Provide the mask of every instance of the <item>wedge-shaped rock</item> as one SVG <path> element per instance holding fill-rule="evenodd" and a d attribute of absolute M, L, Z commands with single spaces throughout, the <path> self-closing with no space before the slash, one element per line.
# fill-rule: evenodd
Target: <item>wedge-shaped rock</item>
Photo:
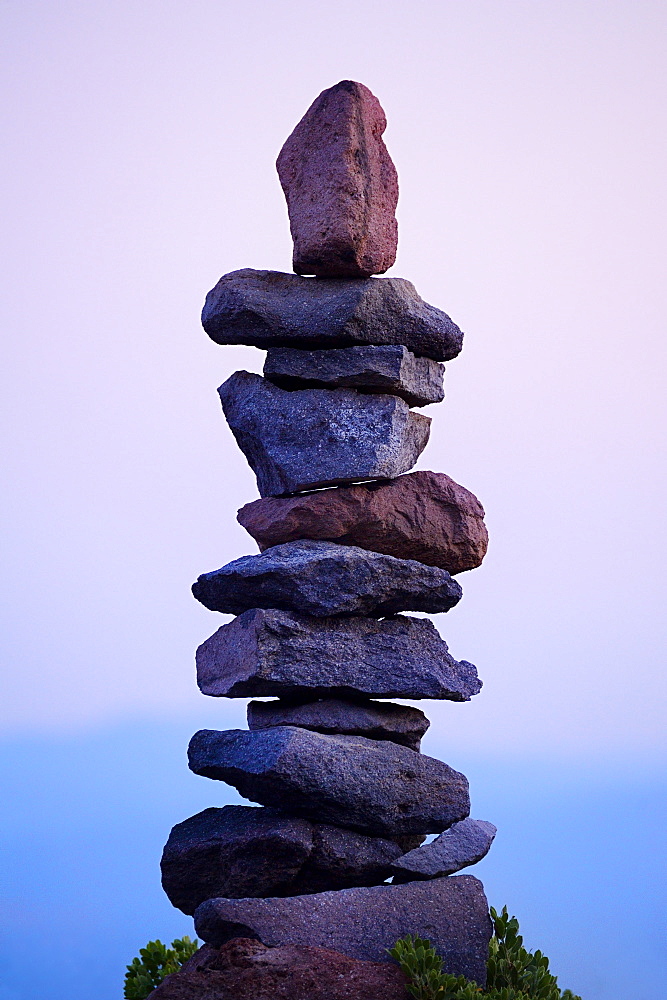
<path fill-rule="evenodd" d="M 464 976 L 482 986 L 486 983 L 486 965 L 491 926 L 487 902 L 481 882 L 472 876 L 456 876 L 425 882 L 354 889 L 281 899 L 212 899 L 200 905 L 195 915 L 196 934 L 206 941 L 218 945 L 237 937 L 255 937 L 268 946 L 296 945 L 329 948 L 358 959 L 376 961 L 391 961 L 387 951 L 401 938 L 408 934 L 430 940 L 443 959 L 444 970 L 451 974 Z"/>
<path fill-rule="evenodd" d="M 353 389 L 285 391 L 258 375 L 237 371 L 218 390 L 226 418 L 238 444 L 256 475 L 259 493 L 263 497 L 358 480 L 391 477 L 410 470 L 428 442 L 431 418 L 412 412 L 404 400 L 396 396 L 360 394 Z"/>
<path fill-rule="evenodd" d="M 391 863 L 403 852 L 395 841 L 366 835 L 325 824 L 314 824 L 305 819 L 291 816 L 274 809 L 242 806 L 206 809 L 172 828 L 161 859 L 162 885 L 172 904 L 191 915 L 202 901 L 222 895 L 231 898 L 280 896 L 379 884 L 389 876 Z"/>
<path fill-rule="evenodd" d="M 397 245 L 397 223 L 394 215 L 398 198 L 397 173 L 382 139 L 387 121 L 379 101 L 364 84 L 344 80 L 319 95 L 284 144 L 276 165 L 287 202 L 292 236 L 294 242 L 293 267 L 298 274 L 311 274 L 328 277 L 365 277 L 386 271 L 395 261 Z"/>
<path fill-rule="evenodd" d="M 419 709 L 407 706 L 370 701 L 350 701 L 326 698 L 321 700 L 301 703 L 280 700 L 267 702 L 259 701 L 250 702 L 247 710 L 248 728 L 252 731 L 286 725 L 309 729 L 321 733 L 339 735 L 358 735 L 373 739 L 386 740 L 406 746 L 415 751 L 420 749 L 421 739 L 429 727 L 429 721 Z"/>
<path fill-rule="evenodd" d="M 264 367 L 264 376 L 283 389 L 324 388 L 349 388 L 368 393 L 387 393 L 399 396 L 411 406 L 422 406 L 443 401 L 444 366 L 428 358 L 418 357 L 400 345 L 309 351 L 286 348 L 272 348 L 268 351 Z"/>
<path fill-rule="evenodd" d="M 278 727 L 249 733 L 245 730 L 219 731 L 202 730 L 194 735 L 189 746 L 189 766 L 195 773 L 232 784 L 245 797 L 264 805 L 282 808 L 316 822 L 329 823 L 377 836 L 392 836 L 443 831 L 470 814 L 467 779 L 444 763 L 388 741 L 378 741 L 356 736 L 330 736 L 295 727 Z"/>
<path fill-rule="evenodd" d="M 454 574 L 480 566 L 487 549 L 488 535 L 483 519 L 484 508 L 473 494 L 444 474 L 420 470 L 389 481 L 355 485 L 292 497 L 259 499 L 242 507 L 236 518 L 256 540 L 261 549 L 301 539 L 330 540 L 440 567 Z"/>
<path fill-rule="evenodd" d="M 430 843 L 423 845 L 399 858 L 391 867 L 395 883 L 409 882 L 422 879 L 431 879 L 449 875 L 478 862 L 488 853 L 497 831 L 495 826 L 488 822 L 467 818 L 454 825 Z"/>
<path fill-rule="evenodd" d="M 258 555 L 241 557 L 218 570 L 200 576 L 192 588 L 194 596 L 210 610 L 237 615 L 251 608 L 273 608 L 295 611 L 318 617 L 341 615 L 365 615 L 384 616 L 407 610 L 435 613 L 448 611 L 461 599 L 462 590 L 446 571 L 416 562 L 329 542 L 299 541 L 273 547 Z"/>
<path fill-rule="evenodd" d="M 204 695 L 234 697 L 278 696 L 292 699 L 337 697 L 348 698 L 370 697 L 467 701 L 480 691 L 482 685 L 474 665 L 466 661 L 456 661 L 449 653 L 447 645 L 429 620 L 400 616 L 380 620 L 358 617 L 318 618 L 272 609 L 252 609 L 220 628 L 198 648 L 196 656 L 198 684 Z"/>
<path fill-rule="evenodd" d="M 461 352 L 463 334 L 447 314 L 423 301 L 410 281 L 400 278 L 342 279 L 307 278 L 275 271 L 262 271 L 245 268 L 223 276 L 207 296 L 202 315 L 204 329 L 214 341 L 220 344 L 244 344 L 261 348 L 292 347 L 309 349 L 338 348 L 360 345 L 402 344 L 415 354 L 441 361 L 451 360 Z"/>

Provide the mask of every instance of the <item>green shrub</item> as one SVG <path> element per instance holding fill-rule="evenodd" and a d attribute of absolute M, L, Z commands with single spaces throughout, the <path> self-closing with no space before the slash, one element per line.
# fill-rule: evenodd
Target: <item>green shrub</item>
<path fill-rule="evenodd" d="M 493 907 L 490 912 L 493 924 L 493 935 L 490 941 L 487 968 L 487 984 L 484 990 L 475 983 L 443 972 L 441 959 L 429 941 L 408 936 L 398 941 L 389 953 L 397 961 L 408 978 L 408 990 L 415 1000 L 485 1000 L 582 1000 L 569 990 L 560 991 L 556 978 L 549 970 L 549 959 L 539 951 L 531 953 L 524 948 L 517 918 L 510 917 L 505 906 L 499 915 Z"/>
<path fill-rule="evenodd" d="M 128 1000 L 144 1000 L 162 981 L 165 977 L 179 969 L 199 948 L 198 939 L 192 940 L 186 936 L 173 941 L 170 949 L 159 940 L 148 942 L 145 948 L 140 949 L 140 957 L 135 957 L 127 969 L 124 987 L 124 997 Z"/>

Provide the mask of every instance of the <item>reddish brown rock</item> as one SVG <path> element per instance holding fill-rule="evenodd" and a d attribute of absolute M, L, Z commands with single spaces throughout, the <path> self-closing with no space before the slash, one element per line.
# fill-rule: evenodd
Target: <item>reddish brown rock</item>
<path fill-rule="evenodd" d="M 473 494 L 443 474 L 420 470 L 389 480 L 319 491 L 294 497 L 261 499 L 241 507 L 236 518 L 256 540 L 261 550 L 287 542 L 305 539 L 332 541 L 423 563 L 445 569 L 454 574 L 480 566 L 487 549 L 488 535 L 483 519 L 484 508 Z"/>
<path fill-rule="evenodd" d="M 319 95 L 284 144 L 277 161 L 277 170 L 287 201 L 292 237 L 294 242 L 293 269 L 298 274 L 326 277 L 367 277 L 385 272 L 395 261 L 397 245 L 397 223 L 394 215 L 398 198 L 397 173 L 382 139 L 387 120 L 378 99 L 362 84 L 345 79 Z"/>
<path fill-rule="evenodd" d="M 179 971 L 168 977 L 150 995 L 150 1000 L 409 1000 L 404 976 L 398 967 L 390 964 L 357 960 L 325 948 L 289 946 L 270 948 L 253 939 L 237 938 L 218 948 L 206 944 Z"/>

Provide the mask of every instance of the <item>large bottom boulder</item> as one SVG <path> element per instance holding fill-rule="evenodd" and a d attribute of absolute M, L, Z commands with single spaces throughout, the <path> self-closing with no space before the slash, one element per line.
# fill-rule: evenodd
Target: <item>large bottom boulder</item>
<path fill-rule="evenodd" d="M 360 961 L 330 950 L 314 947 L 289 946 L 268 948 L 256 940 L 236 939 L 218 948 L 207 944 L 177 972 L 169 976 L 150 995 L 150 1000 L 410 1000 L 402 973 L 396 965 Z"/>
<path fill-rule="evenodd" d="M 211 899 L 200 905 L 195 914 L 196 932 L 207 942 L 219 946 L 229 940 L 240 937 L 256 938 L 266 945 L 276 947 L 289 946 L 327 948 L 363 961 L 380 962 L 391 961 L 387 952 L 399 938 L 409 934 L 429 939 L 442 957 L 445 971 L 485 984 L 488 949 L 492 928 L 482 882 L 471 876 L 454 876 L 399 885 L 384 885 L 367 888 L 356 888 L 295 897 L 260 899 Z"/>

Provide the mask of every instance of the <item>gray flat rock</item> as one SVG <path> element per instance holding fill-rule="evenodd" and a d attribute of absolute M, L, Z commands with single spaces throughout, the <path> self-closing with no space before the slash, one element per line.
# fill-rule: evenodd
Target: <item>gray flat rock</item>
<path fill-rule="evenodd" d="M 495 826 L 488 822 L 467 818 L 455 824 L 433 841 L 407 853 L 397 860 L 392 867 L 395 883 L 437 878 L 451 874 L 478 862 L 488 853 L 497 831 Z"/>
<path fill-rule="evenodd" d="M 274 809 L 245 806 L 226 806 L 222 808 L 209 808 L 178 824 L 172 829 L 161 859 L 162 885 L 172 904 L 191 915 L 202 901 L 215 897 L 239 898 L 294 895 L 382 883 L 390 875 L 390 864 L 403 853 L 396 842 L 324 824 L 314 824 L 305 819 L 291 816 Z"/>
<path fill-rule="evenodd" d="M 415 354 L 439 361 L 450 360 L 459 355 L 464 335 L 447 314 L 423 301 L 410 281 L 400 278 L 308 278 L 286 273 L 245 268 L 224 275 L 207 295 L 202 314 L 203 329 L 219 344 L 244 344 L 267 349 L 271 347 L 292 347 L 308 349 L 342 348 L 357 345 L 402 344 Z"/>
<path fill-rule="evenodd" d="M 295 699 L 334 697 L 350 698 L 369 697 L 467 701 L 481 690 L 482 685 L 474 665 L 466 661 L 456 661 L 450 654 L 446 643 L 428 619 L 399 616 L 382 620 L 356 617 L 316 618 L 275 609 L 252 609 L 220 628 L 198 648 L 196 656 L 198 685 L 204 694 L 216 697 L 259 697 L 276 696 Z"/>
<path fill-rule="evenodd" d="M 250 702 L 247 709 L 248 728 L 252 731 L 286 725 L 296 726 L 327 734 L 340 735 L 360 735 L 372 739 L 386 740 L 406 746 L 415 751 L 420 749 L 421 739 L 429 727 L 429 721 L 420 709 L 391 703 L 347 701 L 339 699 L 323 699 L 299 704 L 282 700 L 265 702 L 259 701 Z"/>
<path fill-rule="evenodd" d="M 280 899 L 211 899 L 201 905 L 195 913 L 196 934 L 208 942 L 218 945 L 236 937 L 257 938 L 267 946 L 302 945 L 328 948 L 355 958 L 381 962 L 391 961 L 387 951 L 400 938 L 409 934 L 430 940 L 442 957 L 445 971 L 451 974 L 463 975 L 481 985 L 486 983 L 486 964 L 491 928 L 488 905 L 481 882 L 472 876 L 456 876 L 424 882 L 353 889 Z"/>
<path fill-rule="evenodd" d="M 285 809 L 318 823 L 330 823 L 373 835 L 394 837 L 406 833 L 440 833 L 469 815 L 468 781 L 462 774 L 440 761 L 384 740 L 369 740 L 362 736 L 327 736 L 291 725 L 251 732 L 241 729 L 219 732 L 205 728 L 193 736 L 188 751 L 189 768 L 197 774 L 233 785 L 244 797 L 262 805 Z"/>
<path fill-rule="evenodd" d="M 386 393 L 400 396 L 411 406 L 421 406 L 442 401 L 444 397 L 444 365 L 425 357 L 418 357 L 402 345 L 387 345 L 311 351 L 288 348 L 269 348 L 264 366 L 264 376 L 283 389 L 326 388 L 349 388 L 368 393 Z"/>
<path fill-rule="evenodd" d="M 215 571 L 201 575 L 192 588 L 193 595 L 210 610 L 237 615 L 252 608 L 275 608 L 320 617 L 347 615 L 385 616 L 408 610 L 435 613 L 449 611 L 462 597 L 461 587 L 445 569 L 337 543 L 303 540 L 275 546 L 258 555 L 244 556 Z"/>
<path fill-rule="evenodd" d="M 407 403 L 398 396 L 361 394 L 352 389 L 308 389 L 288 392 L 256 374 L 236 372 L 218 390 L 225 416 L 238 444 L 255 474 L 260 495 L 266 497 L 326 486 L 394 477 L 412 468 L 428 442 L 431 418 L 411 411 Z"/>

